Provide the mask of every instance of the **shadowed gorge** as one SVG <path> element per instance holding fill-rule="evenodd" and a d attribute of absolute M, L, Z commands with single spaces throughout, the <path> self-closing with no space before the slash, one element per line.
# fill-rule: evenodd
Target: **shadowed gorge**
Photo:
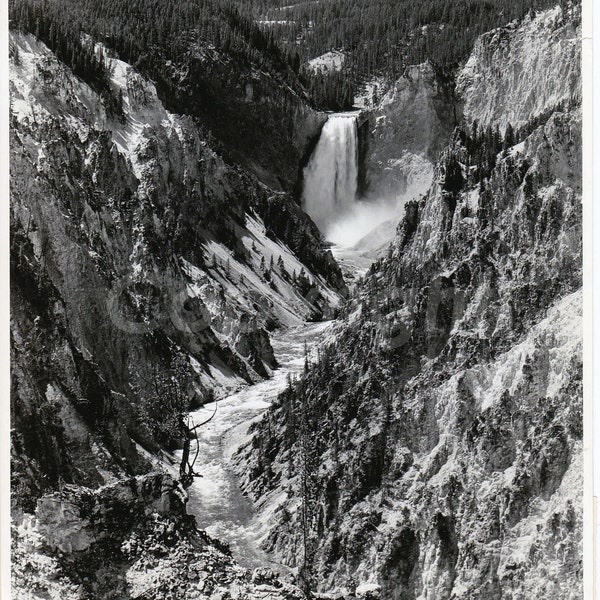
<path fill-rule="evenodd" d="M 124 600 L 440 600 L 581 598 L 583 459 L 581 6 L 576 2 L 445 2 L 341 2 L 97 0 L 10 0 L 11 465 L 11 587 L 15 600 Z"/>

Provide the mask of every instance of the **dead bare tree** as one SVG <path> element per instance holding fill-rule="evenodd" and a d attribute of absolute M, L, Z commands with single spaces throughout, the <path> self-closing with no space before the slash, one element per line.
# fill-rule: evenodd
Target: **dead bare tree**
<path fill-rule="evenodd" d="M 216 400 L 214 410 L 210 417 L 196 425 L 190 418 L 189 411 L 194 392 L 192 391 L 189 360 L 185 355 L 178 353 L 171 358 L 169 367 L 159 366 L 158 361 L 153 362 L 150 377 L 144 377 L 139 371 L 132 374 L 132 388 L 139 398 L 138 410 L 140 419 L 148 428 L 158 443 L 167 445 L 182 444 L 182 455 L 179 464 L 179 480 L 185 489 L 191 485 L 195 477 L 201 476 L 194 468 L 197 461 L 200 449 L 198 442 L 198 430 L 212 420 L 216 414 L 218 406 Z M 196 442 L 195 451 L 192 455 L 192 441 Z"/>
<path fill-rule="evenodd" d="M 189 415 L 186 421 L 181 420 L 181 427 L 184 438 L 182 456 L 179 469 L 180 476 L 180 480 L 184 488 L 188 487 L 192 484 L 194 477 L 201 477 L 202 475 L 194 471 L 195 464 L 198 458 L 200 447 L 198 441 L 197 430 L 210 422 L 216 416 L 218 405 L 218 401 L 214 400 L 215 407 L 212 415 L 201 423 L 197 424 L 192 423 L 191 427 Z M 190 461 L 190 452 L 192 438 L 196 443 L 196 448 L 194 456 Z"/>

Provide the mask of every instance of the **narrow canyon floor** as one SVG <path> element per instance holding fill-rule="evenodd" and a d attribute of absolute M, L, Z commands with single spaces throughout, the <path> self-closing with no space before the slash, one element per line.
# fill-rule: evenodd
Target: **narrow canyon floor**
<path fill-rule="evenodd" d="M 316 350 L 327 338 L 336 320 L 308 323 L 275 332 L 270 339 L 279 365 L 270 378 L 253 385 L 245 387 L 224 398 L 205 405 L 190 415 L 193 425 L 206 423 L 198 428 L 198 444 L 191 447 L 192 456 L 197 455 L 195 470 L 199 475 L 189 489 L 188 512 L 196 517 L 199 527 L 230 546 L 235 559 L 241 566 L 249 568 L 267 567 L 282 573 L 290 572 L 288 567 L 276 561 L 260 548 L 262 524 L 250 499 L 241 492 L 239 480 L 232 467 L 232 456 L 248 437 L 248 431 L 253 422 L 257 421 L 285 387 L 290 376 L 300 375 L 304 367 L 306 351 L 309 359 L 316 355 Z M 374 259 L 357 250 L 351 248 L 333 247 L 333 251 L 350 283 L 365 273 Z M 178 461 L 182 454 L 177 453 Z"/>

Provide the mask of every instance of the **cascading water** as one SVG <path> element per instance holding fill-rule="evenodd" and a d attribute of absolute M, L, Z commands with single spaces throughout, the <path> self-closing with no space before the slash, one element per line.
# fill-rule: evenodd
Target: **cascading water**
<path fill-rule="evenodd" d="M 357 114 L 335 114 L 330 116 L 323 128 L 317 145 L 304 172 L 303 208 L 326 235 L 331 226 L 352 209 L 356 196 L 358 176 L 358 147 Z"/>
<path fill-rule="evenodd" d="M 377 239 L 380 246 L 391 239 L 402 213 L 402 197 L 357 199 L 358 167 L 358 112 L 332 114 L 323 127 L 319 141 L 304 171 L 303 207 L 328 240 L 334 244 L 334 254 L 344 260 L 340 252 L 351 250 L 369 233 Z M 377 255 L 361 250 L 359 254 L 368 258 L 371 262 Z"/>
<path fill-rule="evenodd" d="M 304 169 L 304 188 L 302 196 L 302 206 L 328 240 L 334 244 L 334 255 L 351 248 L 366 235 L 377 227 L 388 221 L 392 224 L 386 234 L 390 240 L 400 216 L 401 209 L 396 199 L 387 199 L 383 198 L 360 200 L 356 198 L 358 179 L 358 113 L 339 113 L 331 115 L 323 127 L 319 141 L 308 163 Z"/>

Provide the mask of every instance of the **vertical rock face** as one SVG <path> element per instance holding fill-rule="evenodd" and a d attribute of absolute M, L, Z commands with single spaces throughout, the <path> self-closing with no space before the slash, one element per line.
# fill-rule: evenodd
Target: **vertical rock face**
<path fill-rule="evenodd" d="M 290 563 L 304 564 L 305 572 L 324 588 L 369 589 L 387 599 L 580 597 L 582 593 L 582 495 L 581 118 L 579 106 L 579 46 L 574 34 L 577 15 L 562 15 L 556 10 L 480 39 L 466 71 L 488 74 L 476 83 L 480 109 L 468 86 L 461 87 L 467 114 L 494 128 L 518 119 L 486 104 L 505 83 L 504 64 L 522 71 L 520 94 L 524 92 L 528 71 L 549 53 L 565 60 L 545 84 L 532 73 L 535 103 L 522 108 L 521 119 L 528 121 L 517 139 L 499 145 L 458 131 L 436 165 L 434 183 L 423 199 L 409 204 L 387 256 L 373 265 L 356 300 L 350 303 L 334 341 L 299 382 L 293 383 L 259 425 L 252 447 L 241 450 L 240 470 L 247 474 L 246 490 L 271 509 L 266 545 Z M 502 66 L 497 62 L 496 42 L 502 34 L 506 49 Z M 481 154 L 492 152 L 493 158 L 484 175 Z M 557 97 L 573 99 L 549 112 Z M 528 57 L 520 51 L 522 39 L 528 39 Z M 565 58 L 559 50 L 570 37 Z"/>
<path fill-rule="evenodd" d="M 434 164 L 440 151 L 445 145 L 460 115 L 460 104 L 453 96 L 453 80 L 435 72 L 429 63 L 408 67 L 404 75 L 390 87 L 374 108 L 369 111 L 362 136 L 368 146 L 364 167 L 365 177 L 361 190 L 369 197 L 380 198 L 394 198 L 404 196 L 408 201 L 424 193 L 431 184 Z"/>
<path fill-rule="evenodd" d="M 114 92 L 123 98 L 123 116 L 108 115 L 99 96 L 70 72 L 45 46 L 31 36 L 11 33 L 11 273 L 13 389 L 12 401 L 15 498 L 27 503 L 60 480 L 94 486 L 150 467 L 138 444 L 154 450 L 160 440 L 155 428 L 169 410 L 155 406 L 153 417 L 143 411 L 154 381 L 170 374 L 176 357 L 185 358 L 186 398 L 196 404 L 239 385 L 266 377 L 276 364 L 266 330 L 300 322 L 334 308 L 344 290 L 341 274 L 315 227 L 287 194 L 270 190 L 242 169 L 227 165 L 209 146 L 195 120 L 166 111 L 153 85 L 125 63 L 107 55 Z"/>
<path fill-rule="evenodd" d="M 464 114 L 469 123 L 477 119 L 482 126 L 498 125 L 503 132 L 509 122 L 515 127 L 521 127 L 534 116 L 550 112 L 560 103 L 567 105 L 581 102 L 581 69 L 573 67 L 580 63 L 580 7 L 571 8 L 574 12 L 566 23 L 561 8 L 557 6 L 552 10 L 526 17 L 523 23 L 510 25 L 483 35 L 476 44 L 471 56 L 457 80 L 457 92 L 464 97 Z"/>

